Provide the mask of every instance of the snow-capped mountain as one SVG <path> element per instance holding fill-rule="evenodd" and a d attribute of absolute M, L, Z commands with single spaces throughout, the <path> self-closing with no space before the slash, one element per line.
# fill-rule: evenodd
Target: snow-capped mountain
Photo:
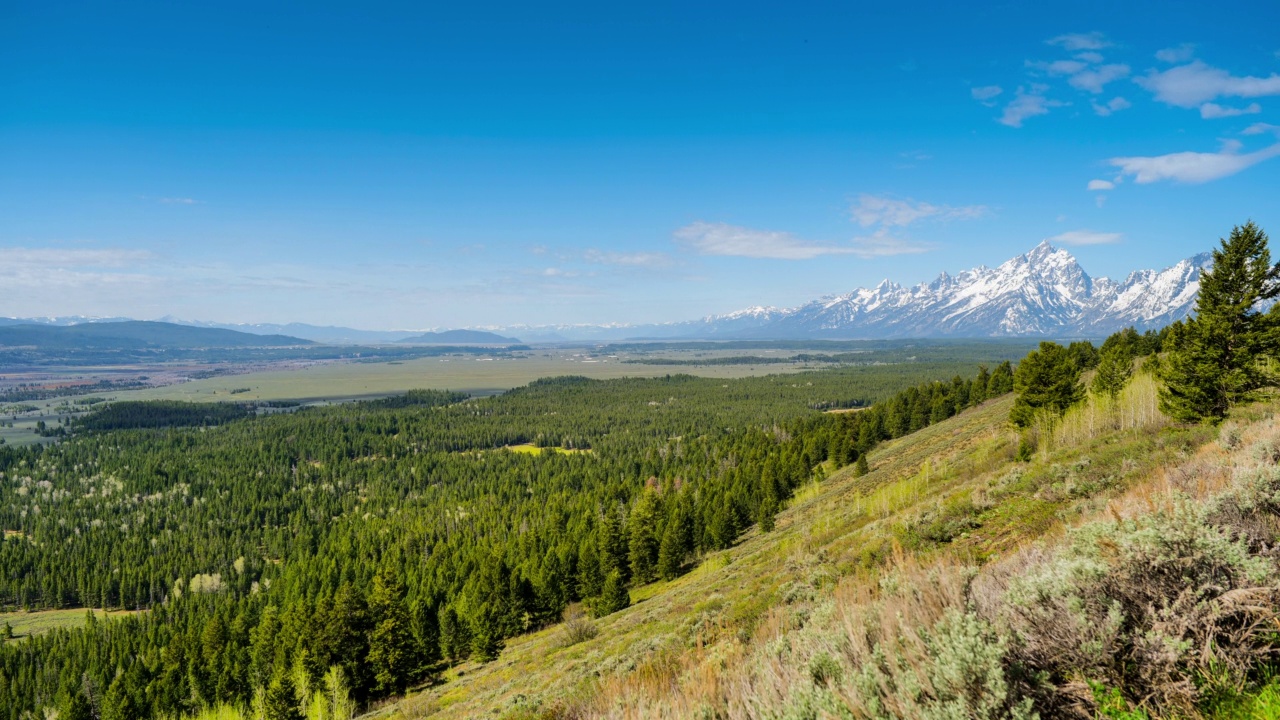
<path fill-rule="evenodd" d="M 1123 282 L 1090 277 L 1071 254 L 1044 242 L 1027 253 L 1014 258 L 993 269 L 982 266 L 953 275 L 944 272 L 933 281 L 907 288 L 888 281 L 842 295 L 824 297 L 791 309 L 754 308 L 680 325 L 689 329 L 701 325 L 710 332 L 690 334 L 764 338 L 998 337 L 1003 336 L 1102 336 L 1131 325 L 1141 329 L 1159 327 L 1189 314 L 1194 306 L 1201 270 L 1211 262 L 1208 252 L 1185 260 L 1161 271 L 1144 270 L 1131 273 Z"/>

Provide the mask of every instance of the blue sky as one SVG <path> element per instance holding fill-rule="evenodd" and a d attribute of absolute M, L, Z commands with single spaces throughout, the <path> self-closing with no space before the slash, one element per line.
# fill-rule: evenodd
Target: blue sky
<path fill-rule="evenodd" d="M 1008 258 L 1047 238 L 1073 252 L 1091 275 L 1121 277 L 1133 269 L 1165 266 L 1206 249 L 1248 217 L 1280 234 L 1280 6 L 1273 3 L 769 3 L 519 3 L 38 3 L 0 3 L 0 315 L 120 315 L 239 322 L 307 322 L 377 329 L 681 320 L 758 304 L 786 306 L 890 278 L 904 284 Z"/>

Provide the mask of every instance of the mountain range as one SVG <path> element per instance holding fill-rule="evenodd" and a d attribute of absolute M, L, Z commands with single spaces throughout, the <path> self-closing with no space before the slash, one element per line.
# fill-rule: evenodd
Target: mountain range
<path fill-rule="evenodd" d="M 1102 337 L 1130 325 L 1142 330 L 1160 327 L 1192 313 L 1202 270 L 1211 264 L 1211 254 L 1202 253 L 1160 270 L 1137 270 L 1121 281 L 1088 275 L 1073 255 L 1046 242 L 994 268 L 981 266 L 952 275 L 944 271 L 935 280 L 908 287 L 886 280 L 872 288 L 860 288 L 844 294 L 825 296 L 792 308 L 756 307 L 695 320 L 647 325 L 530 325 L 489 327 L 431 333 L 369 330 L 302 324 L 226 324 L 162 318 L 168 322 L 261 335 L 284 335 L 330 344 L 435 343 L 516 343 L 539 343 L 635 340 L 758 340 L 1023 337 Z M 55 325 L 118 322 L 124 318 L 0 319 L 0 326 L 19 322 Z"/>
<path fill-rule="evenodd" d="M 637 339 L 863 339 L 946 337 L 1101 337 L 1131 325 L 1141 330 L 1160 327 L 1187 316 L 1194 308 L 1202 269 L 1211 266 L 1211 255 L 1204 252 L 1162 270 L 1136 270 L 1119 282 L 1103 277 L 1091 278 L 1070 253 L 1045 242 L 995 268 L 981 266 L 952 275 L 944 272 L 932 281 L 908 287 L 886 280 L 872 288 L 861 288 L 845 294 L 825 296 L 792 308 L 756 307 L 693 321 L 641 326 L 571 326 L 503 328 L 520 334 L 529 343 L 549 334 L 566 338 L 604 340 Z"/>

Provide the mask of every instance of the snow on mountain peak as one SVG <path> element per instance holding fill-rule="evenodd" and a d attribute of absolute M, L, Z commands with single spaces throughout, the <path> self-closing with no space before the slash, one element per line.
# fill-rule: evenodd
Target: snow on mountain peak
<path fill-rule="evenodd" d="M 753 337 L 882 337 L 1074 335 L 1102 336 L 1131 325 L 1144 329 L 1163 325 L 1188 315 L 1193 309 L 1201 270 L 1212 260 L 1208 253 L 1191 257 L 1163 270 L 1135 271 L 1122 284 L 1106 278 L 1091 279 L 1071 253 L 1046 241 L 992 269 L 982 265 L 953 275 L 942 271 L 935 280 L 905 288 L 887 279 L 870 289 L 862 288 L 843 295 L 827 296 L 788 310 L 752 308 L 725 317 L 758 321 L 745 335 Z"/>

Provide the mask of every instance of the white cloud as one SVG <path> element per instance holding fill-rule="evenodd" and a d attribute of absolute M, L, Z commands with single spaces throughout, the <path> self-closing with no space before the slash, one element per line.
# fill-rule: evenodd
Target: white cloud
<path fill-rule="evenodd" d="M 1037 62 L 1027 61 L 1027 67 L 1044 71 L 1051 75 L 1071 75 L 1080 72 L 1088 67 L 1088 63 L 1077 60 L 1059 60 L 1051 62 Z"/>
<path fill-rule="evenodd" d="M 1120 233 L 1104 233 L 1085 229 L 1065 232 L 1046 239 L 1051 243 L 1080 246 L 1085 245 L 1115 244 L 1121 241 L 1124 236 Z"/>
<path fill-rule="evenodd" d="M 673 234 L 676 241 L 686 245 L 705 255 L 746 257 L 768 259 L 804 260 L 832 254 L 849 254 L 856 251 L 852 248 L 803 240 L 787 232 L 755 229 L 721 223 L 711 223 L 698 221 L 677 230 Z"/>
<path fill-rule="evenodd" d="M 1132 107 L 1131 103 L 1122 97 L 1115 97 L 1109 101 L 1104 105 L 1094 102 L 1092 106 L 1096 114 L 1102 117 L 1106 117 L 1116 112 Z"/>
<path fill-rule="evenodd" d="M 1157 100 L 1173 106 L 1190 108 L 1220 97 L 1233 97 L 1250 98 L 1280 95 L 1280 75 L 1274 74 L 1264 78 L 1254 77 L 1237 77 L 1224 70 L 1210 66 L 1198 60 L 1161 72 L 1152 70 L 1146 76 L 1134 79 L 1137 83 L 1154 94 Z"/>
<path fill-rule="evenodd" d="M 1075 58 L 1091 64 L 1101 64 L 1105 58 L 1100 53 L 1094 52 L 1083 52 L 1075 55 Z"/>
<path fill-rule="evenodd" d="M 1106 191 L 1114 189 L 1115 185 L 1113 182 L 1100 179 L 1089 180 L 1087 188 L 1090 191 Z"/>
<path fill-rule="evenodd" d="M 865 194 L 861 194 L 849 211 L 854 221 L 864 228 L 878 225 L 884 227 L 904 227 L 924 219 L 948 220 L 953 219 L 972 219 L 982 217 L 990 211 L 984 206 L 963 206 L 955 207 L 943 205 L 935 205 L 925 202 Z"/>
<path fill-rule="evenodd" d="M 999 86 L 992 85 L 988 86 L 976 87 L 971 89 L 971 96 L 976 100 L 986 105 L 991 106 L 995 104 L 991 101 L 1003 92 L 1003 89 Z"/>
<path fill-rule="evenodd" d="M 1226 143 L 1221 151 L 1215 153 L 1183 152 L 1151 157 L 1116 157 L 1109 160 L 1109 164 L 1120 169 L 1121 174 L 1132 176 L 1138 184 L 1145 184 L 1167 180 L 1186 183 L 1202 183 L 1230 176 L 1268 159 L 1280 155 L 1280 143 L 1252 153 L 1239 154 L 1240 144 L 1234 140 Z"/>
<path fill-rule="evenodd" d="M 638 252 L 632 253 L 622 252 L 602 251 L 595 249 L 589 249 L 584 253 L 583 258 L 586 262 L 594 264 L 611 265 L 638 268 L 653 268 L 670 266 L 673 262 L 672 258 L 665 253 L 654 253 Z"/>
<path fill-rule="evenodd" d="M 852 240 L 853 247 L 851 251 L 854 255 L 864 259 L 868 259 L 908 254 L 919 254 L 931 251 L 935 246 L 929 243 L 925 243 L 903 238 L 891 236 L 887 229 L 882 228 L 874 232 L 871 236 L 857 237 Z"/>
<path fill-rule="evenodd" d="M 1019 87 L 1015 99 L 1008 104 L 998 122 L 1010 127 L 1020 128 L 1025 120 L 1031 117 L 1047 114 L 1051 108 L 1065 106 L 1063 102 L 1047 99 L 1043 94 L 1048 88 L 1042 85 L 1032 85 L 1028 90 Z"/>
<path fill-rule="evenodd" d="M 1095 94 L 1099 94 L 1103 91 L 1106 84 L 1128 76 L 1130 72 L 1130 66 L 1123 64 L 1111 64 L 1099 66 L 1097 68 L 1074 73 L 1067 81 L 1072 87 Z"/>
<path fill-rule="evenodd" d="M 1244 135 L 1257 135 L 1270 132 L 1280 137 L 1280 126 L 1267 123 L 1259 122 L 1251 125 L 1241 132 Z"/>
<path fill-rule="evenodd" d="M 1060 35 L 1047 41 L 1047 44 L 1059 46 L 1069 51 L 1090 51 L 1103 49 L 1111 45 L 1102 33 L 1096 31 L 1088 33 L 1076 33 Z"/>
<path fill-rule="evenodd" d="M 1257 114 L 1261 112 L 1261 105 L 1255 102 L 1243 108 L 1224 107 L 1215 103 L 1206 103 L 1200 106 L 1200 114 L 1203 119 L 1215 119 L 1239 116 L 1249 114 Z"/>
<path fill-rule="evenodd" d="M 203 204 L 203 201 L 192 198 L 187 198 L 181 197 L 171 198 L 165 197 L 167 198 L 158 198 L 157 202 L 164 204 L 183 205 L 192 205 Z"/>
<path fill-rule="evenodd" d="M 1166 63 L 1172 64 L 1185 62 L 1193 58 L 1195 45 L 1187 43 L 1175 47 L 1165 48 L 1155 53 L 1156 59 Z"/>

